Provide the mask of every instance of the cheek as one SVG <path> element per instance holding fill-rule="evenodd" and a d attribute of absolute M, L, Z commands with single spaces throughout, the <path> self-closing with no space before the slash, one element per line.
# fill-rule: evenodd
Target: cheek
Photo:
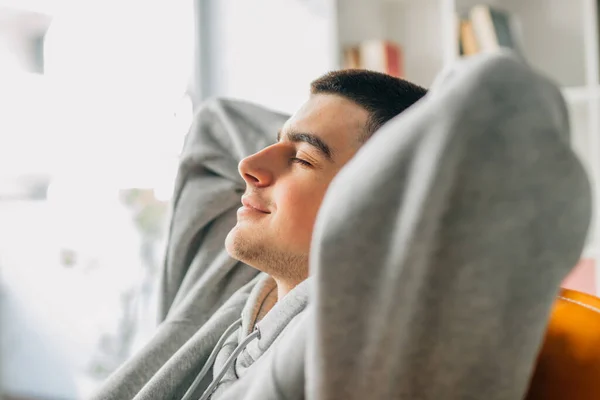
<path fill-rule="evenodd" d="M 310 237 L 315 219 L 327 188 L 327 184 L 322 184 L 311 182 L 304 184 L 297 182 L 296 184 L 290 185 L 281 185 L 278 189 L 276 195 L 277 213 L 281 231 L 294 235 L 297 239 L 310 240 Z"/>

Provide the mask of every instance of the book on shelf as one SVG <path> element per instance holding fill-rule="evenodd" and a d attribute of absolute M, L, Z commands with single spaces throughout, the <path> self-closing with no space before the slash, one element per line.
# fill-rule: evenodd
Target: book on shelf
<path fill-rule="evenodd" d="M 358 46 L 352 46 L 354 47 L 347 48 L 344 52 L 344 64 L 343 64 L 345 69 L 360 69 L 360 52 Z"/>
<path fill-rule="evenodd" d="M 359 45 L 348 47 L 344 52 L 344 68 L 366 69 L 384 73 L 397 77 L 403 77 L 404 75 L 402 50 L 400 46 L 392 42 L 384 40 L 370 40 L 359 43 Z"/>
<path fill-rule="evenodd" d="M 516 39 L 517 33 L 515 30 L 512 15 L 506 12 L 487 5 L 476 5 L 469 10 L 469 12 L 460 19 L 459 28 L 459 42 L 461 55 L 470 55 L 482 52 L 492 52 L 497 51 L 501 48 L 509 48 L 519 52 Z"/>
<path fill-rule="evenodd" d="M 478 53 L 480 49 L 475 34 L 471 21 L 467 20 L 460 20 L 460 37 L 461 55 L 472 55 Z"/>

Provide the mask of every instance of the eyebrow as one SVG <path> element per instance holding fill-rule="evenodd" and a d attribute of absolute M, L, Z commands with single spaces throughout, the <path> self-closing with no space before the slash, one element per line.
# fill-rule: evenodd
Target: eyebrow
<path fill-rule="evenodd" d="M 287 132 L 285 135 L 289 141 L 296 143 L 303 142 L 308 144 L 314 147 L 322 153 L 329 161 L 333 161 L 332 155 L 333 153 L 330 147 L 321 139 L 317 136 L 313 134 L 309 133 L 297 132 Z M 279 142 L 282 136 L 282 132 L 283 131 L 279 130 L 277 136 L 277 141 Z"/>

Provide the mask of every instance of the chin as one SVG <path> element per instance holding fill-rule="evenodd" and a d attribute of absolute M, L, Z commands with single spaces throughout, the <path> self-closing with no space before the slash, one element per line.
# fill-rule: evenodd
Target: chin
<path fill-rule="evenodd" d="M 245 237 L 244 233 L 236 225 L 228 234 L 225 240 L 225 247 L 230 257 L 245 263 L 251 265 L 256 256 L 258 246 L 254 245 L 251 240 Z"/>
<path fill-rule="evenodd" d="M 273 276 L 298 278 L 302 276 L 304 280 L 308 274 L 308 251 L 299 253 L 296 253 L 272 246 L 272 241 L 267 240 L 268 238 L 264 236 L 253 235 L 254 232 L 246 230 L 242 227 L 236 226 L 228 234 L 225 241 L 225 246 L 228 253 L 232 258 L 240 261 L 260 271 L 265 272 Z"/>
<path fill-rule="evenodd" d="M 240 260 L 238 259 L 235 242 L 235 237 L 237 233 L 238 232 L 235 232 L 237 227 L 234 227 L 228 234 L 225 240 L 225 248 L 228 253 L 232 258 Z"/>

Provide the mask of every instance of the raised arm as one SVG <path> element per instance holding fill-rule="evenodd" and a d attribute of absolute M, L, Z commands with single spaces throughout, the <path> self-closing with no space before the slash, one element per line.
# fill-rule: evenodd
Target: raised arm
<path fill-rule="evenodd" d="M 161 318 L 165 318 L 170 311 L 186 300 L 194 302 L 194 307 L 209 310 L 223 301 L 255 275 L 256 271 L 229 258 L 225 251 L 224 244 L 225 237 L 236 221 L 235 210 L 239 207 L 245 184 L 238 172 L 237 167 L 241 159 L 258 151 L 274 142 L 278 130 L 286 120 L 286 116 L 246 102 L 217 99 L 204 104 L 197 113 L 185 144 L 176 181 L 168 243 L 162 279 L 160 310 Z M 203 296 L 202 302 L 197 300 L 197 296 Z"/>
<path fill-rule="evenodd" d="M 524 398 L 559 285 L 581 255 L 591 216 L 590 186 L 581 164 L 569 146 L 566 107 L 557 87 L 513 56 L 502 54 L 463 61 L 439 82 L 426 100 L 384 127 L 335 180 L 323 204 L 315 230 L 311 259 L 316 286 L 307 371 L 308 399 L 409 399 L 413 400 L 518 399 Z"/>

